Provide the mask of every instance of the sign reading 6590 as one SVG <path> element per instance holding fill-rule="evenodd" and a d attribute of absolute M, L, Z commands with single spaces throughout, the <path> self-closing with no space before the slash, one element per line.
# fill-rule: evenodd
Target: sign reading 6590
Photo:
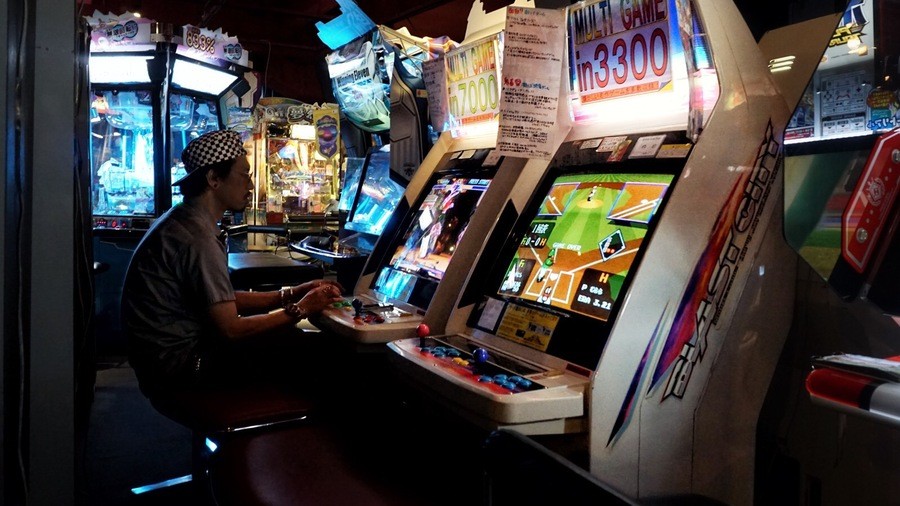
<path fill-rule="evenodd" d="M 201 29 L 190 25 L 186 31 L 184 39 L 187 46 L 202 52 L 206 52 L 213 55 L 215 51 L 215 39 L 202 34 Z"/>

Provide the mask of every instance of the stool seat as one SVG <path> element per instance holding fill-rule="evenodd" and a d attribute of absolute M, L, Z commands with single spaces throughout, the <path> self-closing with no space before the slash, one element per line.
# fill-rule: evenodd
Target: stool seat
<path fill-rule="evenodd" d="M 249 428 L 277 424 L 304 419 L 314 410 L 314 403 L 309 398 L 275 385 L 259 385 L 253 385 L 215 389 L 192 390 L 170 394 L 160 398 L 152 398 L 151 403 L 160 413 L 196 433 L 207 434 L 235 432 Z"/>
<path fill-rule="evenodd" d="M 211 457 L 209 471 L 210 486 L 216 503 L 221 506 L 257 504 L 295 506 L 309 505 L 324 506 L 386 506 L 423 505 L 431 502 L 409 479 L 409 468 L 385 466 L 385 461 L 390 460 L 382 453 L 372 455 L 334 427 L 315 423 L 281 430 L 230 437 Z"/>
<path fill-rule="evenodd" d="M 231 282 L 235 289 L 265 291 L 278 289 L 284 286 L 298 285 L 311 280 L 324 278 L 324 271 L 322 267 L 298 260 L 262 252 L 235 252 L 228 254 L 228 270 Z"/>

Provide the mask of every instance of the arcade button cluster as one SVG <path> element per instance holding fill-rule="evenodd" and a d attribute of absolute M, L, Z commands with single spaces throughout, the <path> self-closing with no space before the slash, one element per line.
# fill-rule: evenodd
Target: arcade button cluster
<path fill-rule="evenodd" d="M 516 393 L 541 388 L 532 381 L 519 375 L 512 374 L 490 363 L 490 354 L 485 348 L 477 348 L 470 354 L 450 346 L 422 343 L 418 348 L 422 354 L 438 362 L 455 369 L 473 381 L 491 389 L 505 393 Z"/>
<path fill-rule="evenodd" d="M 385 318 L 381 315 L 375 312 L 366 309 L 366 307 L 363 302 L 358 299 L 346 300 L 334 303 L 332 306 L 336 309 L 354 312 L 353 319 L 355 323 L 364 324 L 380 324 L 385 322 Z"/>
<path fill-rule="evenodd" d="M 148 229 L 150 225 L 150 221 L 146 218 L 106 217 L 94 217 L 93 229 L 112 229 L 116 230 L 135 229 L 143 230 Z"/>

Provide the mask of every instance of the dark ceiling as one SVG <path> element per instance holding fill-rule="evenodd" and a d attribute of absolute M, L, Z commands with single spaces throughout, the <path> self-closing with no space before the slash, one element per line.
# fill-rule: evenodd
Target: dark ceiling
<path fill-rule="evenodd" d="M 179 26 L 187 24 L 222 30 L 238 38 L 244 48 L 249 51 L 253 66 L 260 74 L 260 84 L 267 96 L 284 96 L 310 103 L 326 100 L 322 85 L 327 82 L 323 62 L 328 49 L 318 38 L 315 23 L 330 21 L 340 14 L 339 5 L 333 0 L 290 2 L 279 0 L 84 0 L 82 15 L 90 15 L 96 10 L 106 13 L 140 12 L 143 17 Z M 375 23 L 395 28 L 406 26 L 413 35 L 435 37 L 446 35 L 456 41 L 462 40 L 472 0 L 357 0 L 358 5 Z M 498 8 L 507 5 L 511 1 L 495 0 L 486 2 L 488 8 Z"/>
<path fill-rule="evenodd" d="M 120 14 L 127 11 L 140 12 L 144 17 L 178 26 L 189 24 L 214 29 L 219 28 L 238 38 L 245 49 L 249 51 L 253 66 L 260 74 L 260 85 L 266 96 L 284 96 L 310 103 L 325 101 L 329 95 L 322 89 L 329 87 L 323 62 L 328 49 L 318 38 L 315 22 L 333 20 L 341 12 L 335 0 L 321 0 L 292 2 L 280 0 L 76 0 L 82 4 L 81 13 L 88 16 L 96 10 L 105 13 Z M 435 37 L 446 35 L 458 42 L 464 38 L 466 22 L 473 0 L 357 0 L 358 5 L 375 23 L 395 28 L 406 26 L 413 35 Z M 766 30 L 787 24 L 792 5 L 808 3 L 839 4 L 841 0 L 736 0 L 754 35 L 758 37 Z M 511 4 L 513 0 L 485 0 L 485 9 L 489 11 Z"/>

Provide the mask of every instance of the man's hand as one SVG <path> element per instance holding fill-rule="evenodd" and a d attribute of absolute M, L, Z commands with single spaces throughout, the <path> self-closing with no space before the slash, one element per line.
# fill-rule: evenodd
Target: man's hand
<path fill-rule="evenodd" d="M 289 312 L 299 318 L 305 318 L 318 313 L 327 307 L 334 303 L 342 300 L 340 293 L 339 285 L 333 283 L 325 282 L 311 289 L 307 292 L 299 302 L 295 303 Z"/>
<path fill-rule="evenodd" d="M 344 292 L 344 287 L 337 282 L 320 279 L 311 281 L 295 286 L 290 289 L 290 292 L 293 296 L 293 301 L 297 301 L 300 300 L 313 290 L 323 286 L 332 286 L 336 288 L 338 295 Z"/>

